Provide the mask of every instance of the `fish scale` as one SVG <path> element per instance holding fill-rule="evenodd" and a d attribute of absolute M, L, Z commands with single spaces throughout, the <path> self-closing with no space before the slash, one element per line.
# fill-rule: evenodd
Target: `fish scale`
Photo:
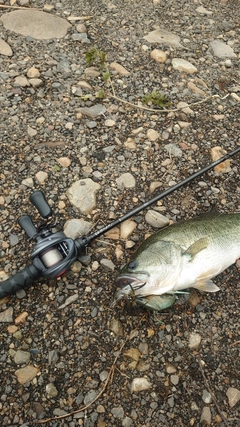
<path fill-rule="evenodd" d="M 215 292 L 220 289 L 210 280 L 220 273 L 240 258 L 240 214 L 222 214 L 211 212 L 200 216 L 168 226 L 149 237 L 138 249 L 130 261 L 122 270 L 116 280 L 117 291 L 116 300 L 126 297 L 131 294 L 135 296 L 137 303 L 147 299 L 147 306 L 151 309 L 151 296 L 154 307 L 158 306 L 160 310 L 174 302 L 169 296 L 188 288 L 195 288 L 201 291 Z M 157 306 L 156 302 L 156 296 L 162 296 Z"/>

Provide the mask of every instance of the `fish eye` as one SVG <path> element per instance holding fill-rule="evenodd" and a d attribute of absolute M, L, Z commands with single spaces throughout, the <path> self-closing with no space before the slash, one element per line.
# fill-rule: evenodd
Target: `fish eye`
<path fill-rule="evenodd" d="M 129 270 L 133 270 L 138 266 L 138 262 L 135 260 L 133 261 L 132 261 L 128 264 L 128 268 Z"/>

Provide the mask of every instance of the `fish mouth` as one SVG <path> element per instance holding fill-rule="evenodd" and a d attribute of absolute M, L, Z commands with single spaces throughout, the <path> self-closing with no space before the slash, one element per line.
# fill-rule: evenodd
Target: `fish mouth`
<path fill-rule="evenodd" d="M 148 273 L 142 272 L 141 272 L 138 277 L 126 274 L 121 275 L 117 278 L 115 282 L 117 289 L 115 296 L 115 303 L 126 296 L 133 294 L 134 296 L 135 291 L 140 289 L 146 284 L 146 280 L 149 275 Z"/>

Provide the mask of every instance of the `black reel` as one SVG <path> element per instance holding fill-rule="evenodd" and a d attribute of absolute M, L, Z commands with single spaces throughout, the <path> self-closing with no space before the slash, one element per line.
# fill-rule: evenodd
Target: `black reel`
<path fill-rule="evenodd" d="M 76 246 L 74 242 L 71 238 L 67 238 L 63 232 L 58 232 L 54 233 L 48 228 L 52 225 L 48 223 L 52 216 L 52 210 L 45 198 L 44 194 L 40 191 L 36 191 L 31 194 L 30 199 L 31 203 L 36 207 L 40 215 L 46 220 L 46 224 L 41 226 L 37 229 L 28 215 L 23 216 L 19 220 L 20 225 L 30 239 L 36 240 L 36 245 L 31 255 L 33 261 L 33 265 L 41 272 L 41 276 L 49 278 L 56 278 L 62 275 L 69 270 L 70 266 L 75 260 L 78 254 Z"/>

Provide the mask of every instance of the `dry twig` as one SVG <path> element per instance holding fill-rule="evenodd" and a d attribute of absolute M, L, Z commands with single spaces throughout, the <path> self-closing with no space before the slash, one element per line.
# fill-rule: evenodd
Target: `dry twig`
<path fill-rule="evenodd" d="M 210 386 L 206 376 L 203 369 L 200 357 L 198 356 L 197 355 L 197 359 L 200 369 L 202 375 L 206 386 L 208 390 L 208 391 L 212 397 L 214 403 L 226 427 L 229 427 L 229 425 L 222 411 L 221 410 L 220 406 L 219 406 L 215 396 Z"/>

